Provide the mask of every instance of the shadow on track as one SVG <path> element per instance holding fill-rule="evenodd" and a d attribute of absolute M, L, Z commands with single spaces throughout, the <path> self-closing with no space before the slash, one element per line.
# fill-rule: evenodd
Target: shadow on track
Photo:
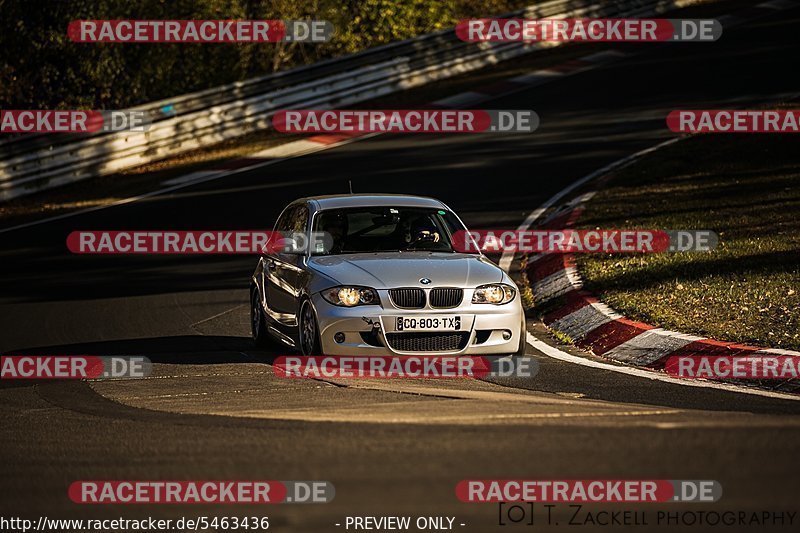
<path fill-rule="evenodd" d="M 21 349 L 10 350 L 4 355 L 82 355 L 105 356 L 145 356 L 154 363 L 171 364 L 205 365 L 210 364 L 263 363 L 270 364 L 276 357 L 285 353 L 271 352 L 256 350 L 251 339 L 247 337 L 202 335 L 173 336 L 105 341 L 62 345 L 40 346 Z"/>

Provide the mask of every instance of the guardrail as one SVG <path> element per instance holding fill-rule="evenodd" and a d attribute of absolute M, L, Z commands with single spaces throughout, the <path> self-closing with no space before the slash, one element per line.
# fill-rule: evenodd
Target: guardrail
<path fill-rule="evenodd" d="M 147 132 L 121 132 L 85 134 L 25 135 L 7 139 L 0 144 L 0 202 L 95 176 L 104 175 L 214 144 L 269 127 L 269 118 L 279 109 L 341 107 L 467 72 L 543 48 L 539 43 L 467 43 L 459 40 L 452 28 L 310 65 L 146 104 L 132 109 L 147 111 L 153 122 Z M 502 16 L 531 18 L 554 17 L 625 17 L 650 16 L 689 2 L 685 0 L 614 0 L 592 5 L 591 0 L 552 0 Z"/>

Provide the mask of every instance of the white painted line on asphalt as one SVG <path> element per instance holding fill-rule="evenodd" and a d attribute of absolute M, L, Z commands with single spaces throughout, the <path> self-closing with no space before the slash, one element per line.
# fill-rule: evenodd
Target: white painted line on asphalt
<path fill-rule="evenodd" d="M 200 176 L 191 182 L 180 183 L 103 205 L 96 206 L 21 224 L 5 228 L 0 228 L 0 234 L 47 223 L 130 203 L 171 192 L 199 184 L 238 174 L 299 157 L 312 153 L 333 148 L 377 135 L 373 133 L 327 145 L 321 144 L 316 148 L 290 155 L 280 159 L 275 159 L 262 162 L 246 167 L 213 173 L 205 177 Z"/>
<path fill-rule="evenodd" d="M 769 398 L 791 400 L 796 401 L 800 400 L 800 395 L 746 388 L 730 384 L 692 379 L 682 379 L 652 370 L 610 364 L 567 353 L 536 338 L 530 332 L 526 332 L 527 343 L 535 349 L 552 358 L 584 366 L 643 378 L 651 380 L 692 387 L 709 388 L 731 392 L 760 396 Z"/>
<path fill-rule="evenodd" d="M 241 304 L 231 308 L 213 315 L 209 317 L 190 324 L 189 328 L 194 328 L 194 327 L 222 316 L 243 307 L 248 306 L 248 304 Z"/>

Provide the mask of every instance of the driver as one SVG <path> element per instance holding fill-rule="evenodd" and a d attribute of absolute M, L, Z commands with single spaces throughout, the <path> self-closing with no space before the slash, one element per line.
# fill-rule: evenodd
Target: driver
<path fill-rule="evenodd" d="M 410 225 L 410 239 L 409 246 L 413 246 L 427 242 L 438 243 L 440 240 L 440 235 L 436 227 L 432 222 L 429 217 L 425 216 L 415 219 Z"/>

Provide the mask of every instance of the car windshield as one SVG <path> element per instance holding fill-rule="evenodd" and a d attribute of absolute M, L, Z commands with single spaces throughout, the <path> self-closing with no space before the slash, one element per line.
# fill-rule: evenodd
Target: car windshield
<path fill-rule="evenodd" d="M 315 216 L 313 231 L 325 234 L 325 245 L 315 249 L 313 255 L 331 255 L 366 252 L 397 251 L 413 251 L 454 252 L 453 241 L 453 234 L 465 229 L 454 214 L 446 210 L 414 207 L 359 207 L 353 208 L 323 210 Z"/>

